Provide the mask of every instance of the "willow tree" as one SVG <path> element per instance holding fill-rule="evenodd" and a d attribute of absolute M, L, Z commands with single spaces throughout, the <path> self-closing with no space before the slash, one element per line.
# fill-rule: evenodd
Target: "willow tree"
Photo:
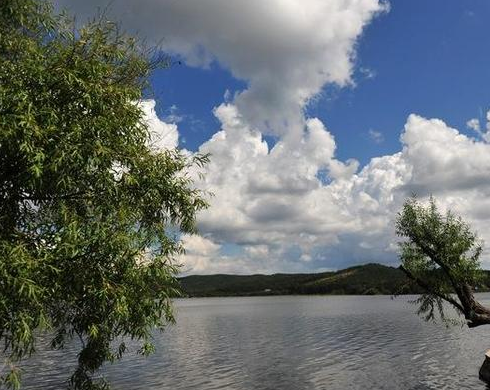
<path fill-rule="evenodd" d="M 444 214 L 439 211 L 432 196 L 427 206 L 421 203 L 415 197 L 407 200 L 398 216 L 396 223 L 396 233 L 405 239 L 400 245 L 401 253 L 401 268 L 409 278 L 420 286 L 424 292 L 418 300 L 420 313 L 428 320 L 434 319 L 437 313 L 444 320 L 449 320 L 444 311 L 444 302 L 450 305 L 461 315 L 465 318 L 467 326 L 471 328 L 483 325 L 490 324 L 490 310 L 479 303 L 475 298 L 473 292 L 475 286 L 479 285 L 482 281 L 483 274 L 481 270 L 479 258 L 482 251 L 482 243 L 467 223 L 450 211 Z"/>
<path fill-rule="evenodd" d="M 176 231 L 193 232 L 196 212 L 206 206 L 202 193 L 194 189 L 189 174 L 189 167 L 205 163 L 205 156 L 189 158 L 174 150 L 154 151 L 149 145 L 149 130 L 138 102 L 142 99 L 150 72 L 161 63 L 153 54 L 143 50 L 137 40 L 120 33 L 115 24 L 99 19 L 77 30 L 65 16 L 56 16 L 47 2 L 33 0 L 1 0 L 0 5 L 0 336 L 9 368 L 0 380 L 14 387 L 19 387 L 19 371 L 16 363 L 35 351 L 39 334 L 52 335 L 51 347 L 60 348 L 75 337 L 80 345 L 77 367 L 67 385 L 79 389 L 101 388 L 105 384 L 92 379 L 95 371 L 105 362 L 117 359 L 125 352 L 124 337 L 141 340 L 141 353 L 151 353 L 151 331 L 173 320 L 170 298 L 177 293 L 175 257 L 182 249 Z"/>

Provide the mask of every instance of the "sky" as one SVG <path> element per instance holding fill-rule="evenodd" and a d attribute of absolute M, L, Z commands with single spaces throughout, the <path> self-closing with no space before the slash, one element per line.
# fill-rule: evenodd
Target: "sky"
<path fill-rule="evenodd" d="M 123 29 L 161 47 L 173 59 L 171 67 L 154 72 L 146 101 L 141 103 L 160 148 L 178 147 L 190 153 L 211 153 L 211 162 L 203 169 L 204 179 L 196 179 L 195 186 L 211 193 L 209 209 L 198 215 L 199 234 L 182 236 L 187 252 L 180 259 L 185 274 L 307 272 L 338 269 L 369 262 L 398 265 L 394 220 L 404 200 L 414 192 L 423 200 L 433 193 L 441 209 L 452 209 L 470 223 L 483 240 L 490 243 L 490 61 L 489 32 L 490 3 L 486 0 L 267 0 L 112 0 L 107 16 L 121 23 Z M 103 1 L 72 2 L 57 0 L 57 8 L 66 7 L 82 23 L 108 3 Z M 490 269 L 490 251 L 484 250 L 483 266 Z"/>

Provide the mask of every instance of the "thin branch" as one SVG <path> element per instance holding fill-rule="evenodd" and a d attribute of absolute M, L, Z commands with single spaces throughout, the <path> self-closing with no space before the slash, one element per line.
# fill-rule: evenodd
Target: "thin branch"
<path fill-rule="evenodd" d="M 449 268 L 444 262 L 438 259 L 436 252 L 419 240 L 418 237 L 413 237 L 414 243 L 422 249 L 422 250 L 433 262 L 441 267 L 441 269 L 448 278 L 453 288 L 461 303 L 461 305 L 466 309 L 461 311 L 464 313 L 471 312 L 472 308 L 471 302 L 475 299 L 466 294 L 466 293 L 456 281 L 453 276 Z"/>
<path fill-rule="evenodd" d="M 408 270 L 402 265 L 398 268 L 404 272 L 407 277 L 416 283 L 425 290 L 430 293 L 444 300 L 452 305 L 460 311 L 461 313 L 466 314 L 466 312 L 461 304 L 449 296 L 446 295 L 437 291 L 421 279 L 416 277 Z"/>

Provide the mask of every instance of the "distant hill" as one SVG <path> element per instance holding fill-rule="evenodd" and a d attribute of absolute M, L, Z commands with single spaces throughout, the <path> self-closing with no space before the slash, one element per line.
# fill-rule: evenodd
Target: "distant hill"
<path fill-rule="evenodd" d="M 196 297 L 231 296 L 280 295 L 302 294 L 363 295 L 386 294 L 400 294 L 421 293 L 420 289 L 408 280 L 404 273 L 397 268 L 372 263 L 353 267 L 338 271 L 308 274 L 234 275 L 221 274 L 198 276 L 198 275 L 183 277 L 179 279 L 183 290 L 187 296 Z M 490 281 L 490 271 L 485 271 L 484 282 L 478 287 L 478 291 L 489 291 Z"/>

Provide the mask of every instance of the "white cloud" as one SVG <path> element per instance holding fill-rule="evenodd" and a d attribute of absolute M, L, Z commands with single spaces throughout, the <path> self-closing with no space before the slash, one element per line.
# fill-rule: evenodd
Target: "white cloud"
<path fill-rule="evenodd" d="M 193 235 L 185 234 L 180 238 L 186 251 L 186 253 L 178 258 L 178 262 L 182 264 L 183 268 L 182 272 L 189 273 L 187 272 L 198 273 L 204 270 L 208 271 L 211 268 L 213 261 L 220 257 L 219 252 L 221 246 L 205 238 L 198 235 Z"/>
<path fill-rule="evenodd" d="M 374 143 L 379 144 L 383 142 L 384 141 L 384 137 L 382 133 L 378 131 L 371 129 L 368 132 L 369 136 Z"/>
<path fill-rule="evenodd" d="M 364 67 L 360 67 L 359 70 L 363 77 L 367 79 L 372 79 L 376 77 L 376 71 L 375 71 L 372 69 Z"/>
<path fill-rule="evenodd" d="M 351 85 L 356 43 L 365 26 L 386 7 L 378 0 L 255 0 L 232 2 L 225 0 L 192 1 L 182 0 L 145 0 L 134 2 L 115 0 L 111 3 L 116 18 L 122 20 L 125 29 L 139 32 L 154 42 L 163 39 L 163 48 L 182 56 L 188 65 L 205 67 L 216 61 L 247 83 L 247 89 L 233 96 L 228 93 L 224 103 L 214 110 L 222 128 L 199 149 L 213 154 L 205 178 L 199 186 L 214 193 L 210 209 L 199 215 L 199 225 L 205 237 L 183 236 L 188 255 L 180 259 L 187 271 L 193 273 L 238 272 L 243 273 L 338 268 L 357 262 L 375 261 L 396 262 L 394 227 L 394 219 L 404 199 L 414 191 L 423 197 L 433 192 L 444 207 L 451 207 L 464 216 L 490 242 L 486 227 L 490 214 L 490 144 L 467 137 L 439 120 L 410 115 L 401 136 L 402 148 L 398 153 L 374 158 L 359 172 L 356 160 L 342 162 L 335 158 L 336 142 L 320 119 L 304 117 L 304 107 L 328 82 L 342 86 Z M 152 129 L 164 138 L 159 147 L 170 147 L 178 142 L 176 125 L 160 122 L 154 111 L 154 102 L 145 105 Z M 70 2 L 70 7 L 78 11 L 79 20 L 103 3 L 90 0 L 82 2 Z M 490 113 L 483 133 L 477 120 L 468 121 L 468 126 L 479 132 L 483 140 L 490 140 Z M 279 135 L 277 142 L 271 150 L 261 136 L 266 131 Z"/>
<path fill-rule="evenodd" d="M 218 244 L 233 243 L 244 249 L 234 256 L 207 256 L 210 268 L 201 268 L 200 273 L 218 269 L 222 266 L 229 270 L 232 263 L 238 272 L 304 271 L 310 269 L 343 267 L 357 262 L 376 261 L 397 263 L 394 229 L 394 219 L 404 200 L 414 191 L 422 198 L 434 193 L 443 208 L 450 207 L 467 219 L 489 243 L 490 235 L 485 227 L 490 219 L 490 172 L 490 145 L 467 137 L 438 119 L 426 119 L 416 115 L 410 115 L 401 136 L 402 150 L 395 154 L 374 158 L 359 172 L 335 159 L 335 141 L 318 119 L 311 119 L 303 138 L 292 143 L 285 136 L 269 151 L 260 133 L 249 128 L 233 105 L 224 105 L 215 110 L 223 129 L 201 147 L 201 151 L 214 153 L 202 186 L 214 192 L 211 208 L 200 215 L 200 227 L 210 241 Z M 330 183 L 324 184 L 315 174 L 322 168 L 329 170 L 338 164 L 343 167 L 344 174 L 333 177 Z"/>
<path fill-rule="evenodd" d="M 468 220 L 488 243 L 490 238 L 487 228 L 490 216 L 490 166 L 490 145 L 466 136 L 437 119 L 427 119 L 412 114 L 408 118 L 400 138 L 402 147 L 399 153 L 373 158 L 359 173 L 357 161 L 341 162 L 335 158 L 336 141 L 320 120 L 315 118 L 308 119 L 300 138 L 295 132 L 282 136 L 271 150 L 258 131 L 248 124 L 236 106 L 230 103 L 215 108 L 215 115 L 221 123 L 221 130 L 200 147 L 200 151 L 212 154 L 211 162 L 206 168 L 205 178 L 197 185 L 214 193 L 210 209 L 199 215 L 199 227 L 205 237 L 183 235 L 183 241 L 188 253 L 179 259 L 184 264 L 183 271 L 187 273 L 243 273 L 292 271 L 306 271 L 312 269 L 333 269 L 360 262 L 373 261 L 397 263 L 394 229 L 394 219 L 405 198 L 414 192 L 423 197 L 434 194 L 443 208 L 451 208 Z M 154 111 L 154 102 L 149 101 L 145 106 L 151 130 L 165 134 L 167 124 L 159 120 Z M 176 146 L 177 136 L 176 128 L 172 128 L 169 145 Z M 227 254 L 224 248 L 230 244 L 239 249 Z M 325 170 L 330 181 L 326 182 L 317 174 Z M 485 262 L 490 259 L 485 251 Z"/>
<path fill-rule="evenodd" d="M 178 132 L 177 125 L 173 123 L 167 123 L 159 119 L 155 110 L 156 101 L 151 99 L 152 100 L 142 100 L 139 104 L 144 114 L 144 117 L 150 133 L 150 147 L 156 150 L 173 149 L 178 146 Z"/>
<path fill-rule="evenodd" d="M 244 80 L 248 83 L 248 88 L 237 95 L 234 103 L 248 122 L 262 130 L 267 129 L 278 134 L 284 134 L 290 131 L 301 131 L 303 124 L 303 108 L 307 101 L 320 92 L 325 83 L 335 83 L 342 86 L 352 83 L 351 77 L 355 53 L 355 44 L 363 29 L 377 14 L 387 9 L 387 5 L 377 0 L 252 0 L 231 2 L 227 0 L 178 0 L 141 0 L 136 2 L 127 0 L 111 0 L 108 14 L 121 21 L 125 30 L 136 32 L 154 42 L 159 42 L 164 50 L 183 56 L 186 63 L 192 66 L 208 67 L 213 60 L 231 71 L 236 78 Z M 77 14 L 78 21 L 92 15 L 98 7 L 104 8 L 110 0 L 88 0 L 81 2 L 58 0 L 56 5 L 68 7 Z"/>
<path fill-rule="evenodd" d="M 177 124 L 183 121 L 184 117 L 183 115 L 179 114 L 179 108 L 175 105 L 170 106 L 168 110 L 168 115 L 164 117 L 165 122 L 167 122 Z"/>
<path fill-rule="evenodd" d="M 484 123 L 485 132 L 484 129 L 483 131 L 479 120 L 477 118 L 473 118 L 467 121 L 466 126 L 471 129 L 475 131 L 480 137 L 482 139 L 486 142 L 490 142 L 490 109 L 486 114 L 486 123 Z"/>
<path fill-rule="evenodd" d="M 194 235 L 184 234 L 181 238 L 183 244 L 186 249 L 186 253 L 178 257 L 177 261 L 181 266 L 181 274 L 201 274 L 218 273 L 241 274 L 249 274 L 255 272 L 269 272 L 262 260 L 262 267 L 259 261 L 253 261 L 266 253 L 260 251 L 260 246 L 250 248 L 250 250 L 244 249 L 244 256 L 231 256 L 223 255 L 220 251 L 222 246 L 205 237 Z"/>
<path fill-rule="evenodd" d="M 471 129 L 478 133 L 481 131 L 480 124 L 479 120 L 476 118 L 472 118 L 466 122 L 466 126 Z"/>

